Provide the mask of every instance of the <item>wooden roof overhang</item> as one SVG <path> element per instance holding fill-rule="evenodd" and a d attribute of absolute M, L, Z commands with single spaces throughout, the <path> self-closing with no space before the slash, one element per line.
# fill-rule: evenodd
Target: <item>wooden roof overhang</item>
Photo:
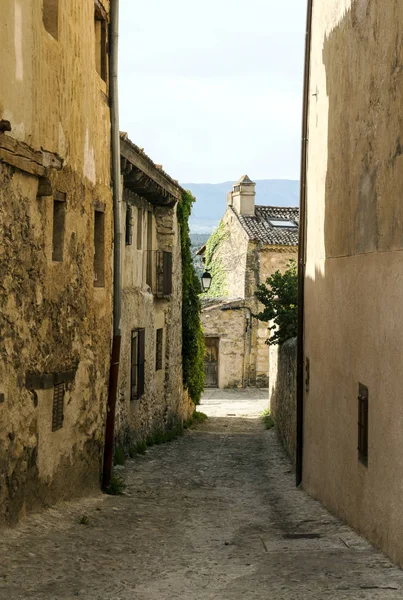
<path fill-rule="evenodd" d="M 120 144 L 121 152 L 121 169 L 123 177 L 124 187 L 134 192 L 154 205 L 160 206 L 173 207 L 177 202 L 181 200 L 182 192 L 182 188 L 159 167 L 139 148 L 129 140 L 121 136 Z"/>

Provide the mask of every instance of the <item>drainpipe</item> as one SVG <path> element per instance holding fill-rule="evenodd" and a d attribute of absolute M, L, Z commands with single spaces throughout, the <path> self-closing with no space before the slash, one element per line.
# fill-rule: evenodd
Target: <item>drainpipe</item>
<path fill-rule="evenodd" d="M 118 45 L 119 23 L 119 0 L 111 0 L 110 7 L 110 29 L 109 40 L 110 44 L 109 65 L 109 87 L 111 126 L 111 143 L 113 194 L 114 237 L 113 254 L 113 335 L 109 381 L 104 452 L 102 487 L 105 491 L 109 486 L 111 479 L 113 463 L 114 430 L 120 354 L 121 336 L 120 326 L 121 316 L 122 273 L 121 264 L 121 234 L 120 157 L 119 109 L 118 100 Z"/>
<path fill-rule="evenodd" d="M 300 215 L 298 261 L 298 327 L 297 350 L 297 436 L 296 459 L 296 486 L 300 485 L 302 481 L 303 461 L 303 438 L 304 400 L 304 304 L 306 245 L 306 208 L 307 174 L 308 128 L 309 99 L 310 87 L 310 69 L 312 26 L 313 0 L 308 0 L 305 52 L 302 131 L 301 165 L 300 186 Z"/>

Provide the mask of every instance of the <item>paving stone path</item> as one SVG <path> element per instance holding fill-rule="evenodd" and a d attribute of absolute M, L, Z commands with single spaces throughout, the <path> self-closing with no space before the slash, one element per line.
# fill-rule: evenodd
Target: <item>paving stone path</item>
<path fill-rule="evenodd" d="M 372 599 L 393 600 L 403 598 L 403 572 L 300 490 L 295 489 L 293 472 L 273 430 L 265 431 L 257 415 L 264 406 L 264 392 L 210 392 L 205 397 L 202 409 L 211 415 L 208 421 L 172 443 L 151 448 L 146 455 L 128 461 L 122 471 L 128 485 L 125 496 L 113 497 L 101 495 L 72 503 L 64 503 L 39 515 L 31 516 L 15 529 L 0 532 L 0 600 L 76 600 L 272 600 Z M 79 524 L 84 515 L 88 518 L 88 524 Z"/>

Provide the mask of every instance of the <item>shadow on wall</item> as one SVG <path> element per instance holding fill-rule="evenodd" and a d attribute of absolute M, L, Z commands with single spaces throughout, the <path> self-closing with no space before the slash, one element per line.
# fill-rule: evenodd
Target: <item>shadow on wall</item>
<path fill-rule="evenodd" d="M 271 376 L 275 378 L 275 384 L 271 387 L 270 400 L 270 411 L 275 421 L 279 436 L 286 451 L 295 466 L 296 458 L 296 382 L 297 360 L 297 338 L 291 338 L 279 347 L 272 347 L 271 356 L 271 362 L 275 363 L 274 368 L 271 372 Z"/>
<path fill-rule="evenodd" d="M 401 190 L 403 186 L 401 97 L 403 90 L 403 42 L 400 25 L 403 19 L 403 6 L 396 0 L 391 0 L 386 6 L 361 0 L 352 4 L 351 8 L 324 41 L 322 58 L 326 73 L 326 89 L 319 89 L 310 111 L 310 174 L 323 169 L 326 174 L 325 188 L 322 194 L 314 174 L 308 182 L 308 256 L 305 286 L 305 352 L 310 361 L 310 390 L 305 395 L 303 484 L 305 489 L 395 559 L 403 557 L 403 546 L 400 534 L 402 522 L 400 506 L 402 469 L 401 450 L 402 329 L 401 304 L 403 285 L 403 239 Z M 357 451 L 357 399 L 360 382 L 368 387 L 370 400 L 369 419 L 369 467 L 360 464 Z M 320 165 L 321 140 L 327 140 L 327 164 Z M 320 70 L 313 62 L 312 87 L 320 78 Z"/>

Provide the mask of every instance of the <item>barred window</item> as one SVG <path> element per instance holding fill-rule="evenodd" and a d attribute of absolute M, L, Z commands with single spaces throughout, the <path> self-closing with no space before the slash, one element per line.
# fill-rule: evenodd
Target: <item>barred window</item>
<path fill-rule="evenodd" d="M 125 241 L 126 245 L 131 245 L 132 243 L 132 209 L 130 205 L 126 205 L 126 222 L 125 237 Z"/>
<path fill-rule="evenodd" d="M 64 413 L 64 407 L 65 385 L 62 383 L 54 386 L 53 398 L 52 419 L 52 431 L 55 431 L 63 427 Z"/>

